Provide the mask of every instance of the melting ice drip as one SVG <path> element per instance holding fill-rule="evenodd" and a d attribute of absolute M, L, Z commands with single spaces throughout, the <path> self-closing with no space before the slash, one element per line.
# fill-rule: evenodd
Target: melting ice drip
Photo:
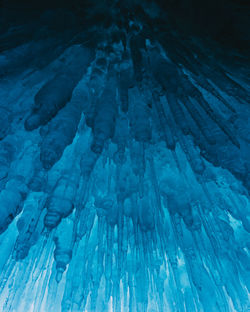
<path fill-rule="evenodd" d="M 143 26 L 132 21 L 126 30 L 121 31 L 114 26 L 106 30 L 104 40 L 94 49 L 82 44 L 62 45 L 60 40 L 43 39 L 29 42 L 3 52 L 0 56 L 1 67 L 6 73 L 1 83 L 0 216 L 1 271 L 0 284 L 1 311 L 46 311 L 139 311 L 214 312 L 239 311 L 246 312 L 250 308 L 248 295 L 250 271 L 249 250 L 249 192 L 250 180 L 249 141 L 249 87 L 244 68 L 235 69 L 218 49 L 200 44 L 198 40 L 181 38 L 174 32 L 150 35 Z M 21 68 L 33 56 L 30 68 Z M 233 55 L 235 61 L 242 62 L 240 56 Z"/>

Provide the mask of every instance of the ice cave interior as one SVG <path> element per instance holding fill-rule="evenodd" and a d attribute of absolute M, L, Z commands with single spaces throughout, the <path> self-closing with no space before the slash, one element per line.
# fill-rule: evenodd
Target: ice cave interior
<path fill-rule="evenodd" d="M 250 312 L 250 200 L 250 6 L 249 1 L 223 0 L 82 0 L 60 1 L 2 0 L 0 6 L 0 312 Z"/>

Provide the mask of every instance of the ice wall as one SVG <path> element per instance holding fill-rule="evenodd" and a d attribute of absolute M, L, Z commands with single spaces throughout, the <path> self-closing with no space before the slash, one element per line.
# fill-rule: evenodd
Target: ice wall
<path fill-rule="evenodd" d="M 211 41 L 188 37 L 183 38 L 181 34 L 166 27 L 165 32 L 150 28 L 138 17 L 128 16 L 127 24 L 113 24 L 101 29 L 102 34 L 94 46 L 84 39 L 99 31 L 96 27 L 75 36 L 69 32 L 44 38 L 40 32 L 37 37 L 15 46 L 15 30 L 8 29 L 1 37 L 7 45 L 0 54 L 1 78 L 0 87 L 0 251 L 0 310 L 6 312 L 104 311 L 153 312 L 249 312 L 250 263 L 249 258 L 250 236 L 250 204 L 249 199 L 250 177 L 250 119 L 248 66 L 245 58 L 234 51 L 228 51 L 228 55 Z M 230 60 L 239 65 L 234 67 Z M 29 32 L 27 26 L 22 32 Z"/>

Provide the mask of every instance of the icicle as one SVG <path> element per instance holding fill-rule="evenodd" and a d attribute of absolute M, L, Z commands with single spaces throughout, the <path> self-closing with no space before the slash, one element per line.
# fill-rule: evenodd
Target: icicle
<path fill-rule="evenodd" d="M 74 223 L 72 219 L 69 217 L 62 221 L 58 227 L 54 238 L 56 247 L 54 253 L 54 255 L 56 263 L 56 268 L 57 272 L 56 279 L 57 282 L 60 282 L 62 275 L 70 261 L 72 256 L 73 238 L 72 236 L 73 232 L 73 227 Z"/>
<path fill-rule="evenodd" d="M 18 260 L 24 259 L 28 254 L 31 247 L 33 245 L 37 242 L 39 235 L 41 232 L 42 228 L 39 229 L 39 220 L 45 200 L 42 193 L 31 193 L 26 200 L 24 205 L 22 214 L 20 218 L 17 222 L 17 226 L 19 233 L 16 243 L 15 248 L 15 258 Z"/>
<path fill-rule="evenodd" d="M 139 202 L 139 220 L 141 227 L 143 231 L 150 231 L 154 230 L 155 224 L 154 208 L 151 203 L 151 205 L 150 206 L 149 198 L 145 197 L 143 197 Z"/>
<path fill-rule="evenodd" d="M 57 114 L 59 110 L 63 108 L 70 99 L 71 99 L 72 93 L 76 85 L 89 64 L 91 60 L 91 53 L 88 49 L 79 48 L 79 50 L 75 52 L 75 58 L 73 59 L 75 63 L 70 64 L 60 73 L 50 80 L 45 84 L 43 86 L 36 95 L 34 100 L 35 104 L 31 116 L 26 119 L 25 124 L 26 130 L 32 130 L 37 128 L 41 125 L 45 125 Z"/>
<path fill-rule="evenodd" d="M 24 199 L 27 193 L 27 188 L 25 184 L 23 183 L 22 179 L 16 178 L 17 179 L 12 179 L 7 182 L 6 185 L 5 189 L 0 193 L 1 213 L 0 229 L 0 233 L 4 232 L 13 220 L 20 212 L 22 208 L 23 199 Z"/>
<path fill-rule="evenodd" d="M 8 108 L 1 106 L 0 109 L 0 121 L 1 125 L 0 134 L 0 140 L 2 140 L 8 133 L 10 129 L 11 121 L 11 112 Z"/>
<path fill-rule="evenodd" d="M 81 97 L 82 93 L 77 89 L 82 87 L 81 83 L 80 86 L 75 89 L 73 93 L 71 101 L 67 104 L 65 108 L 60 111 L 57 115 L 50 123 L 48 127 L 47 133 L 44 138 L 41 147 L 41 151 L 40 158 L 44 168 L 49 169 L 60 159 L 67 145 L 71 144 L 75 136 L 80 120 L 83 107 L 83 103 L 79 102 L 83 100 Z"/>
<path fill-rule="evenodd" d="M 130 113 L 131 117 L 131 131 L 134 136 L 135 140 L 139 142 L 149 142 L 151 138 L 151 129 L 149 117 L 149 108 L 139 92 L 138 88 L 134 88 L 129 90 L 129 101 L 131 109 Z"/>
<path fill-rule="evenodd" d="M 195 82 L 201 86 L 202 88 L 206 90 L 213 95 L 223 103 L 231 112 L 236 113 L 235 108 L 223 98 L 213 85 L 209 83 L 209 81 L 202 75 L 197 75 L 199 76 L 194 76 Z"/>
<path fill-rule="evenodd" d="M 116 104 L 116 83 L 114 78 L 114 73 L 112 73 L 107 82 L 104 90 L 102 95 L 98 101 L 96 109 L 96 116 L 94 120 L 93 131 L 94 138 L 91 147 L 92 151 L 99 155 L 102 152 L 105 141 L 113 136 L 115 128 L 115 124 L 116 112 L 117 109 Z"/>
<path fill-rule="evenodd" d="M 199 103 L 209 116 L 220 128 L 228 137 L 231 141 L 236 147 L 240 148 L 240 145 L 234 134 L 232 132 L 227 126 L 222 118 L 217 117 L 216 113 L 211 109 L 209 105 L 203 98 L 199 98 Z"/>
<path fill-rule="evenodd" d="M 144 51 L 146 47 L 145 43 L 145 39 L 140 33 L 134 32 L 136 33 L 132 34 L 130 39 L 129 44 L 131 52 L 131 57 L 133 62 L 134 74 L 135 78 L 137 81 L 141 81 L 143 77 L 143 69 L 144 71 L 143 64 L 143 49 Z"/>
<path fill-rule="evenodd" d="M 14 154 L 15 150 L 14 146 L 9 142 L 7 141 L 5 141 L 1 143 L 0 154 L 0 180 L 1 180 L 5 179 L 8 175 L 9 170 L 11 162 L 13 159 Z"/>
<path fill-rule="evenodd" d="M 129 59 L 127 55 L 125 55 L 124 58 L 123 62 L 120 64 L 119 81 L 119 92 L 121 104 L 121 110 L 125 113 L 127 113 L 129 106 L 128 94 L 129 88 L 133 85 L 133 81 L 132 74 L 131 65 L 129 61 Z"/>
<path fill-rule="evenodd" d="M 176 143 L 172 133 L 168 124 L 168 120 L 165 115 L 165 113 L 163 109 L 160 97 L 156 94 L 153 94 L 154 102 L 154 104 L 156 108 L 159 120 L 160 123 L 163 130 L 164 138 L 166 142 L 167 147 L 172 150 L 174 150 L 175 146 Z"/>
<path fill-rule="evenodd" d="M 79 177 L 77 173 L 75 173 L 71 176 L 67 174 L 61 177 L 58 181 L 52 193 L 49 197 L 46 205 L 47 207 L 47 213 L 44 219 L 44 225 L 49 229 L 56 227 L 60 223 L 61 219 L 67 217 L 72 211 L 74 207 L 74 202 L 76 194 L 79 181 Z"/>
<path fill-rule="evenodd" d="M 172 112 L 174 118 L 176 122 L 180 127 L 185 135 L 189 134 L 189 127 L 187 123 L 181 107 L 179 104 L 175 94 L 171 93 L 167 93 L 167 97 L 168 103 Z"/>

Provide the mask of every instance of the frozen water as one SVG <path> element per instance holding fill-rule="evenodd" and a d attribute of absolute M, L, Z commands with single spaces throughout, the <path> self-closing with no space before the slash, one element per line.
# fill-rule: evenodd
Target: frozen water
<path fill-rule="evenodd" d="M 249 87 L 244 70 L 236 72 L 213 46 L 190 40 L 183 42 L 177 33 L 171 31 L 166 39 L 160 35 L 155 41 L 141 22 L 131 21 L 122 31 L 112 24 L 95 46 L 86 44 L 83 33 L 66 45 L 70 33 L 10 46 L 0 56 L 2 80 L 0 84 L 0 188 L 0 310 L 6 312 L 104 311 L 173 312 L 249 312 L 250 264 L 249 258 L 250 238 L 250 204 L 249 200 L 250 180 L 250 122 Z"/>

